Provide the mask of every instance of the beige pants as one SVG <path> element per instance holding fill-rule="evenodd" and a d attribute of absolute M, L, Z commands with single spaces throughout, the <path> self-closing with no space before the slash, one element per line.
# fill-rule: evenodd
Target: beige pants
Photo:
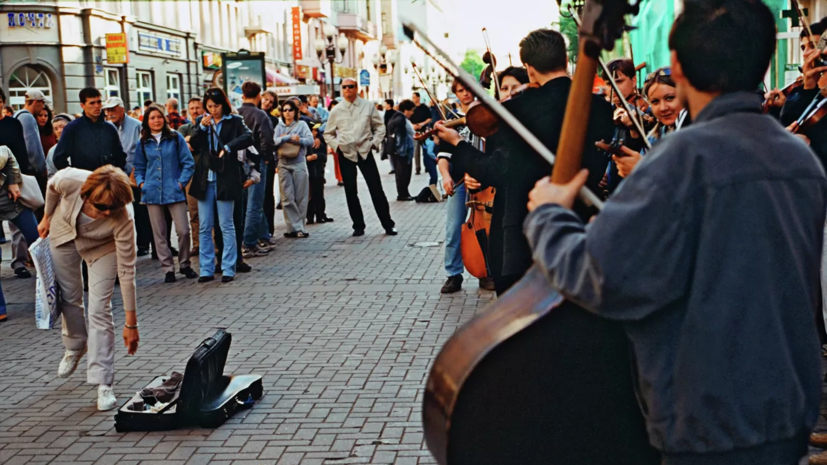
<path fill-rule="evenodd" d="M 83 282 L 81 268 L 81 258 L 73 241 L 55 248 L 52 242 L 51 251 L 54 267 L 55 276 L 60 288 L 60 303 L 62 315 L 62 340 L 66 350 L 80 350 L 88 345 L 87 364 L 87 383 L 112 385 L 114 381 L 114 350 L 115 336 L 111 300 L 117 274 L 117 265 L 116 252 L 109 253 L 91 263 L 87 261 L 89 286 L 88 301 L 88 329 L 83 307 Z"/>
<path fill-rule="evenodd" d="M 199 231 L 198 200 L 195 198 L 189 195 L 189 190 L 192 184 L 191 180 L 187 187 L 187 205 L 189 212 L 192 246 L 195 248 L 199 247 L 199 240 L 200 238 Z"/>
<path fill-rule="evenodd" d="M 185 269 L 190 267 L 190 230 L 188 226 L 188 210 L 185 201 L 166 205 L 147 205 L 150 220 L 153 233 L 155 248 L 163 270 L 166 273 L 174 271 L 174 262 L 167 239 L 167 225 L 164 211 L 169 210 L 178 238 L 178 249 L 179 269 Z"/>

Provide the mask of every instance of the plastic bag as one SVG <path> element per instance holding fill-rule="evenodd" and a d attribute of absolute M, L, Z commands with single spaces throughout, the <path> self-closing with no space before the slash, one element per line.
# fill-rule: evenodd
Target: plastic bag
<path fill-rule="evenodd" d="M 29 251 L 35 266 L 37 274 L 36 283 L 36 296 L 35 305 L 36 327 L 40 329 L 54 329 L 60 316 L 60 308 L 58 304 L 59 288 L 55 277 L 50 249 L 50 238 L 38 238 L 29 248 Z"/>

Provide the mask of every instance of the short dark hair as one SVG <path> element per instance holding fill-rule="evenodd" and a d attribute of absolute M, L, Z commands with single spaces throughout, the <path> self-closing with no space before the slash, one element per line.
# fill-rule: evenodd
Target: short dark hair
<path fill-rule="evenodd" d="M 226 116 L 230 115 L 232 112 L 232 108 L 230 104 L 226 95 L 222 89 L 217 87 L 212 87 L 206 91 L 202 100 L 202 101 L 206 109 L 207 101 L 211 101 L 216 104 L 221 106 L 223 115 Z"/>
<path fill-rule="evenodd" d="M 754 91 L 762 82 L 776 48 L 776 27 L 774 15 L 761 0 L 694 0 L 685 4 L 684 10 L 676 19 L 669 35 L 669 49 L 675 52 L 684 74 L 692 86 L 699 91 L 729 93 L 740 91 Z"/>
<path fill-rule="evenodd" d="M 415 103 L 411 100 L 407 99 L 400 101 L 399 107 L 398 107 L 400 112 L 409 111 L 414 110 L 416 107 Z"/>
<path fill-rule="evenodd" d="M 154 102 L 152 100 L 148 99 L 143 102 L 143 106 L 146 107 L 147 107 L 153 104 Z"/>
<path fill-rule="evenodd" d="M 339 102 L 336 100 L 331 100 L 328 106 L 328 111 L 331 111 Z"/>
<path fill-rule="evenodd" d="M 246 81 L 242 84 L 241 88 L 243 96 L 248 99 L 253 99 L 258 96 L 261 92 L 261 87 L 258 83 L 251 81 Z"/>
<path fill-rule="evenodd" d="M 384 102 L 388 104 L 392 108 L 394 105 L 394 101 L 391 99 L 385 99 Z"/>
<path fill-rule="evenodd" d="M 193 102 L 197 102 L 202 103 L 202 101 L 201 97 L 196 96 L 194 97 L 193 97 L 188 100 L 188 104 Z M 136 108 L 138 108 L 137 106 Z"/>
<path fill-rule="evenodd" d="M 306 95 L 302 95 L 298 96 L 299 101 L 303 104 L 307 104 L 307 100 L 308 100 Z"/>
<path fill-rule="evenodd" d="M 567 59 L 565 39 L 559 32 L 549 29 L 542 28 L 531 32 L 519 42 L 520 52 L 520 58 L 522 62 L 533 67 L 542 73 L 565 70 L 567 66 Z"/>
<path fill-rule="evenodd" d="M 630 79 L 636 78 L 636 67 L 633 61 L 629 58 L 618 58 L 610 61 L 606 66 L 606 67 L 614 78 L 615 72 L 619 72 L 621 73 Z"/>
<path fill-rule="evenodd" d="M 810 25 L 810 30 L 814 36 L 820 36 L 824 33 L 827 28 L 827 16 L 819 21 Z M 802 31 L 800 33 L 800 38 L 802 39 L 808 37 L 808 33 L 806 29 L 802 27 Z"/>
<path fill-rule="evenodd" d="M 288 105 L 293 110 L 294 114 L 294 121 L 300 121 L 299 114 L 299 108 L 294 99 L 288 99 L 282 104 L 281 109 Z M 286 123 L 284 116 L 284 112 L 280 110 L 282 121 Z"/>
<path fill-rule="evenodd" d="M 452 83 L 451 86 L 451 92 L 455 94 L 456 94 L 457 91 L 459 86 L 462 86 L 464 90 L 465 89 L 467 90 L 466 86 L 460 81 L 459 80 L 455 78 Z"/>
<path fill-rule="evenodd" d="M 142 120 L 141 137 L 141 141 L 148 141 L 153 137 L 149 126 L 150 114 L 155 111 L 159 112 L 164 119 L 164 124 L 161 131 L 162 135 L 162 138 L 167 138 L 173 135 L 168 123 L 164 110 L 159 104 L 151 104 L 147 109 Z"/>
<path fill-rule="evenodd" d="M 413 92 L 413 94 L 412 95 L 417 97 L 421 97 L 419 92 Z"/>
<path fill-rule="evenodd" d="M 93 87 L 87 87 L 82 89 L 79 93 L 79 99 L 82 104 L 85 104 L 87 99 L 101 97 L 101 93 L 97 88 Z"/>
<path fill-rule="evenodd" d="M 498 79 L 501 83 L 505 77 L 511 76 L 512 77 L 522 84 L 526 84 L 529 83 L 529 79 L 528 74 L 526 68 L 510 66 L 498 73 Z"/>

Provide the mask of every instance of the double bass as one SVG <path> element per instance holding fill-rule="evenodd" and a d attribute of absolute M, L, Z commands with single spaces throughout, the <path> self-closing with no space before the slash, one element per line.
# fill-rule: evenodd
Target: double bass
<path fill-rule="evenodd" d="M 440 465 L 527 464 L 594 465 L 657 465 L 661 458 L 649 444 L 643 417 L 634 392 L 628 341 L 621 326 L 592 315 L 551 288 L 543 272 L 534 265 L 510 291 L 459 330 L 444 344 L 429 373 L 423 403 L 423 424 L 426 443 Z M 635 10 L 623 0 L 586 0 L 579 42 L 579 60 L 570 93 L 556 158 L 534 135 L 462 71 L 457 71 L 458 79 L 531 146 L 533 150 L 553 164 L 552 181 L 564 184 L 579 172 L 592 99 L 592 85 L 601 49 L 610 49 L 624 27 L 624 15 Z M 423 40 L 434 50 L 440 50 L 411 24 L 405 24 L 405 32 L 421 48 Z M 596 208 L 603 204 L 594 193 L 586 189 L 579 197 Z"/>

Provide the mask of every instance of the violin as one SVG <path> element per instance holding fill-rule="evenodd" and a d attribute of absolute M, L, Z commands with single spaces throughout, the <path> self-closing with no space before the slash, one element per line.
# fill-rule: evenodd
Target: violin
<path fill-rule="evenodd" d="M 790 131 L 795 134 L 802 134 L 809 137 L 811 129 L 827 116 L 827 86 L 818 93 L 815 98 L 799 119 L 790 126 Z"/>
<path fill-rule="evenodd" d="M 792 91 L 802 86 L 803 84 L 803 76 L 799 76 L 795 81 L 781 89 L 780 93 L 786 97 L 788 97 Z M 774 95 L 769 98 L 765 99 L 762 105 L 762 111 L 764 114 L 769 113 L 773 103 L 778 97 L 777 95 Z"/>
<path fill-rule="evenodd" d="M 488 108 L 485 104 L 476 99 L 469 107 L 466 113 L 466 124 L 472 133 L 480 137 L 487 138 L 497 133 L 499 129 L 500 120 L 498 116 Z M 538 88 L 541 86 L 537 83 L 530 83 L 522 85 L 518 88 L 510 95 L 498 101 L 502 103 L 522 95 L 528 88 Z"/>
<path fill-rule="evenodd" d="M 436 128 L 431 128 L 432 129 L 417 133 L 414 137 L 414 141 L 421 142 L 429 138 L 438 132 Z M 453 120 L 449 120 L 443 123 L 443 126 L 447 128 L 452 128 L 458 126 L 466 125 L 466 117 L 461 117 Z"/>

